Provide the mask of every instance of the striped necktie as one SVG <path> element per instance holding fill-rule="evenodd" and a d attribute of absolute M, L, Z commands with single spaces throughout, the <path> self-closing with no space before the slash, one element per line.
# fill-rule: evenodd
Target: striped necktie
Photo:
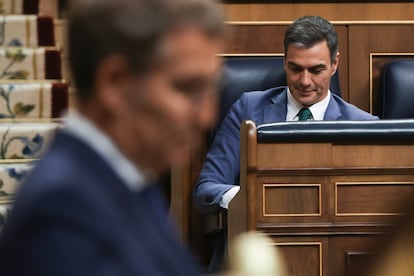
<path fill-rule="evenodd" d="M 309 108 L 303 108 L 299 111 L 298 115 L 299 119 L 299 121 L 305 121 L 312 120 L 313 118 L 311 111 L 310 112 Z"/>

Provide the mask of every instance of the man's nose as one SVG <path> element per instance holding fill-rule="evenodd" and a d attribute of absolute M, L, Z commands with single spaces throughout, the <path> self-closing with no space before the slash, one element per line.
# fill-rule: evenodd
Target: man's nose
<path fill-rule="evenodd" d="M 212 128 L 216 122 L 218 110 L 217 105 L 218 107 L 218 97 L 216 91 L 210 91 L 207 93 L 205 93 L 199 105 L 195 106 L 195 110 L 197 123 L 200 128 L 204 130 L 207 130 Z"/>
<path fill-rule="evenodd" d="M 301 74 L 300 80 L 300 84 L 305 87 L 306 87 L 310 86 L 312 82 L 311 79 L 311 73 L 309 71 L 305 70 L 303 70 L 303 72 Z"/>

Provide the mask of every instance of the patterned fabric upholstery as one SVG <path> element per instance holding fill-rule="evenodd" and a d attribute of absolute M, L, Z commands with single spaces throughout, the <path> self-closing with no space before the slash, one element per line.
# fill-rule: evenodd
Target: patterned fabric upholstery
<path fill-rule="evenodd" d="M 5 15 L 0 18 L 0 42 L 1 46 L 24 46 L 28 47 L 49 46 L 54 46 L 54 30 L 53 19 L 50 17 L 31 15 Z"/>
<path fill-rule="evenodd" d="M 0 13 L 3 14 L 38 14 L 39 10 L 39 0 L 0 0 Z"/>
<path fill-rule="evenodd" d="M 14 195 L 19 185 L 41 157 L 60 125 L 59 118 L 68 107 L 68 84 L 62 80 L 61 59 L 61 49 L 55 46 L 54 21 L 52 17 L 38 16 L 39 7 L 39 0 L 0 0 L 0 140 L 0 229 L 6 220 L 7 214 L 12 205 Z"/>

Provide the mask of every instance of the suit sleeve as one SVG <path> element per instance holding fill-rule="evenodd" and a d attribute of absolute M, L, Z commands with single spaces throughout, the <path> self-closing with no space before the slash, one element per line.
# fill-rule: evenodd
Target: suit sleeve
<path fill-rule="evenodd" d="M 223 121 L 208 152 L 200 174 L 199 180 L 194 189 L 193 195 L 196 206 L 200 211 L 206 213 L 220 210 L 220 204 L 223 194 L 236 185 L 239 185 L 240 161 L 240 123 L 244 120 L 248 102 L 245 93 L 239 100 L 235 102 Z"/>

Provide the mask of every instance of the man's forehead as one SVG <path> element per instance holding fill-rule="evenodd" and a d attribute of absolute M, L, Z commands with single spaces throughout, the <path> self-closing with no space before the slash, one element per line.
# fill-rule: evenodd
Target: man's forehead
<path fill-rule="evenodd" d="M 299 61 L 306 61 L 308 62 L 313 60 L 315 64 L 322 63 L 322 64 L 326 63 L 326 60 L 330 60 L 330 52 L 327 46 L 326 42 L 323 42 L 312 45 L 311 47 L 305 47 L 302 45 L 296 45 L 292 44 L 288 46 L 286 53 L 285 60 L 289 62 L 299 63 Z M 321 62 L 317 62 L 318 59 Z"/>
<path fill-rule="evenodd" d="M 306 49 L 313 48 L 311 47 L 319 46 L 324 48 L 329 49 L 328 43 L 326 39 L 323 40 L 317 41 L 316 41 L 312 43 L 304 43 L 299 41 L 291 43 L 287 45 L 288 48 L 291 47 Z"/>

